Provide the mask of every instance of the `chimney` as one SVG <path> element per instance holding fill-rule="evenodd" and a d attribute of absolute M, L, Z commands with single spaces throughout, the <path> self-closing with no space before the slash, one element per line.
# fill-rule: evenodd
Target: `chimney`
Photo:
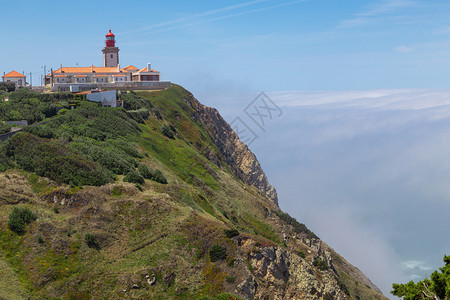
<path fill-rule="evenodd" d="M 62 73 L 63 72 L 62 65 L 61 63 L 60 65 L 60 72 Z"/>
<path fill-rule="evenodd" d="M 149 63 L 147 63 L 147 72 L 151 72 L 151 64 Z"/>
<path fill-rule="evenodd" d="M 91 73 L 93 73 L 94 72 L 93 65 L 91 65 Z"/>
<path fill-rule="evenodd" d="M 120 68 L 120 64 L 118 64 L 117 67 L 117 72 L 121 72 Z"/>

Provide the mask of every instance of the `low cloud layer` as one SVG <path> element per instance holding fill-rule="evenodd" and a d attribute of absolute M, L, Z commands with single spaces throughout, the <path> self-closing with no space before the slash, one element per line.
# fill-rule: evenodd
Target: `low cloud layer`
<path fill-rule="evenodd" d="M 306 225 L 366 274 L 388 296 L 393 282 L 403 282 L 422 279 L 443 264 L 442 257 L 450 252 L 447 233 L 450 223 L 447 213 L 450 209 L 450 186 L 447 181 L 450 176 L 450 90 L 408 89 L 404 90 L 275 92 L 267 93 L 283 110 L 283 116 L 268 123 L 265 131 L 259 130 L 241 111 L 256 95 L 248 94 L 222 95 L 222 98 L 206 97 L 216 101 L 207 103 L 218 108 L 229 122 L 239 115 L 255 130 L 259 137 L 251 146 L 269 177 L 270 181 L 278 190 L 281 207 Z"/>

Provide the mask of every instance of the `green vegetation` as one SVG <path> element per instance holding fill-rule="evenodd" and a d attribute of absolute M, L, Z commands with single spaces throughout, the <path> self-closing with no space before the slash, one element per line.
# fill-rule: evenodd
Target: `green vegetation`
<path fill-rule="evenodd" d="M 142 176 L 137 172 L 135 170 L 131 170 L 129 173 L 128 172 L 124 178 L 124 181 L 139 184 L 144 184 L 145 181 L 143 176 Z"/>
<path fill-rule="evenodd" d="M 312 234 L 305 226 L 281 211 L 276 213 L 279 218 L 269 213 L 277 207 L 255 188 L 244 184 L 238 180 L 209 136 L 211 128 L 200 122 L 189 93 L 180 87 L 174 86 L 164 91 L 122 93 L 120 97 L 124 102 L 123 108 L 106 108 L 84 101 L 74 110 L 61 109 L 59 114 L 45 113 L 44 107 L 67 107 L 72 94 L 38 94 L 28 91 L 8 94 L 14 104 L 0 105 L 0 109 L 10 114 L 19 109 L 22 118 L 47 121 L 26 127 L 7 141 L 0 143 L 0 172 L 8 170 L 0 175 L 0 288 L 3 292 L 1 278 L 9 269 L 16 277 L 15 291 L 6 293 L 6 299 L 11 295 L 25 295 L 21 298 L 52 299 L 193 299 L 241 299 L 225 291 L 243 292 L 238 287 L 248 276 L 247 267 L 257 278 L 260 270 L 248 254 L 283 245 L 285 249 L 306 249 L 299 240 L 281 238 L 288 223 L 297 233 Z M 19 203 L 37 213 L 40 217 L 28 227 L 26 222 L 21 236 L 8 229 L 8 216 Z M 35 104 L 36 117 L 27 113 L 34 111 L 21 108 Z M 318 267 L 314 272 L 321 278 L 322 271 Z M 263 288 L 263 282 L 258 280 L 259 288 Z M 304 263 L 310 263 L 309 256 Z M 153 277 L 157 280 L 150 284 Z"/>
<path fill-rule="evenodd" d="M 231 229 L 229 230 L 225 230 L 224 232 L 226 237 L 228 238 L 232 238 L 239 235 L 239 231 L 236 229 Z"/>
<path fill-rule="evenodd" d="M 97 240 L 93 234 L 88 233 L 86 234 L 85 235 L 85 242 L 89 248 L 94 248 L 92 249 L 100 250 L 100 247 L 97 241 Z"/>
<path fill-rule="evenodd" d="M 219 260 L 223 260 L 226 259 L 227 255 L 227 252 L 225 248 L 219 245 L 216 244 L 212 246 L 209 252 L 211 262 L 215 262 Z"/>
<path fill-rule="evenodd" d="M 275 211 L 276 215 L 282 220 L 293 227 L 295 232 L 299 234 L 304 233 L 305 233 L 312 238 L 317 238 L 317 236 L 311 231 L 302 223 L 299 223 L 296 219 L 292 217 L 288 214 L 280 210 L 276 210 L 278 211 Z"/>
<path fill-rule="evenodd" d="M 58 182 L 69 183 L 75 185 L 102 185 L 112 181 L 113 177 L 110 171 L 92 161 L 85 158 L 77 151 L 68 147 L 58 141 L 43 139 L 29 133 L 18 133 L 7 141 L 4 148 L 7 157 L 24 170 L 34 172 L 40 176 L 47 177 Z"/>
<path fill-rule="evenodd" d="M 154 170 L 143 164 L 139 164 L 138 169 L 140 175 L 146 179 L 152 180 L 162 184 L 167 184 L 167 179 L 166 179 L 161 171 L 157 169 Z"/>
<path fill-rule="evenodd" d="M 57 111 L 57 107 L 68 107 L 67 101 L 72 98 L 72 93 L 41 94 L 27 89 L 20 89 L 9 94 L 9 101 L 0 103 L 0 121 L 12 121 L 27 120 L 29 124 L 32 124 L 38 122 L 56 115 Z"/>
<path fill-rule="evenodd" d="M 439 271 L 434 271 L 430 277 L 416 283 L 411 281 L 405 284 L 393 284 L 393 289 L 391 293 L 396 296 L 406 300 L 431 299 L 450 299 L 450 256 L 445 255 L 443 259 L 444 263 L 445 263 L 444 267 L 439 268 Z"/>
<path fill-rule="evenodd" d="M 313 265 L 317 267 L 318 269 L 323 270 L 327 270 L 329 268 L 327 263 L 326 262 L 326 261 L 319 257 L 318 257 L 313 260 Z"/>
<path fill-rule="evenodd" d="M 0 122 L 0 134 L 4 134 L 10 132 L 12 126 L 9 124 L 5 123 L 1 121 Z"/>
<path fill-rule="evenodd" d="M 11 92 L 13 92 L 15 89 L 15 83 L 13 82 L 0 82 L 0 91 Z"/>
<path fill-rule="evenodd" d="M 304 252 L 300 250 L 299 250 L 296 252 L 298 256 L 304 259 L 305 259 L 306 256 Z"/>
<path fill-rule="evenodd" d="M 18 207 L 14 207 L 12 211 L 9 216 L 8 227 L 9 229 L 19 235 L 23 235 L 28 224 L 29 224 L 37 219 L 37 216 L 28 208 Z"/>
<path fill-rule="evenodd" d="M 174 139 L 175 138 L 174 133 L 169 125 L 165 124 L 164 123 L 161 127 L 161 130 L 162 134 L 163 134 L 167 137 L 171 139 Z"/>

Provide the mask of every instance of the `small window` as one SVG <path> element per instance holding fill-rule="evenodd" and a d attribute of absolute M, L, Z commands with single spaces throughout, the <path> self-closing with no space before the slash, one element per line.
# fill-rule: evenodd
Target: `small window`
<path fill-rule="evenodd" d="M 113 58 L 113 55 L 111 53 L 111 58 Z"/>

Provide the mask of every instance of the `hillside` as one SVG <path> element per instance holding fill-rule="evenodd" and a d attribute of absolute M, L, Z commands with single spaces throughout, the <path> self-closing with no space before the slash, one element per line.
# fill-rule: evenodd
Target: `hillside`
<path fill-rule="evenodd" d="M 38 95 L 22 91 L 11 94 L 7 103 L 0 103 L 0 118 L 31 118 L 31 122 L 46 120 L 45 124 L 29 126 L 0 145 L 0 299 L 55 299 L 374 299 L 387 299 L 363 274 L 301 224 L 279 209 L 277 195 L 252 152 L 242 143 L 216 110 L 202 105 L 187 90 L 175 85 L 165 91 L 135 92 L 122 95 L 124 108 L 103 108 L 85 101 L 74 111 L 63 110 L 56 114 L 57 106 L 63 106 L 69 95 Z M 11 226 L 16 208 L 32 212 L 24 227 Z"/>

